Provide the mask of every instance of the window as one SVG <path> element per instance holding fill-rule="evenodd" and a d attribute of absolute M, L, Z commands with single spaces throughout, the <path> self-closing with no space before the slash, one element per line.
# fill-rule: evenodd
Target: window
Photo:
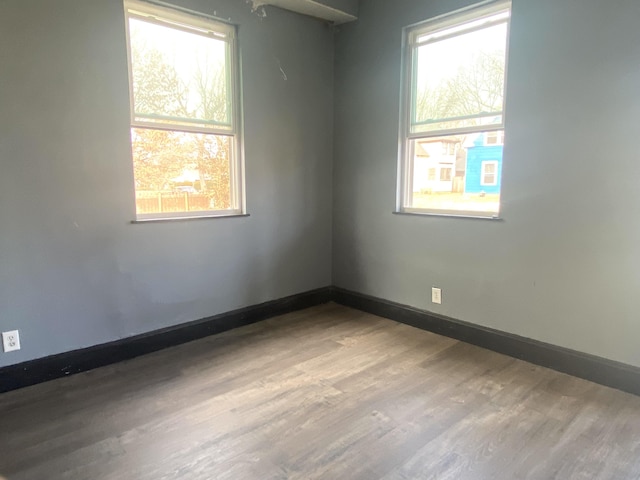
<path fill-rule="evenodd" d="M 131 136 L 137 219 L 147 219 L 234 215 L 243 213 L 243 178 L 241 152 L 237 55 L 235 27 L 220 22 L 136 1 L 125 1 L 129 61 L 131 108 Z"/>
<path fill-rule="evenodd" d="M 498 161 L 483 161 L 482 164 L 481 181 L 481 185 L 486 186 L 493 186 L 497 185 L 497 175 Z"/>
<path fill-rule="evenodd" d="M 486 145 L 502 145 L 503 143 L 503 135 L 501 131 L 494 131 L 490 132 L 487 132 L 486 143 Z"/>
<path fill-rule="evenodd" d="M 440 180 L 443 181 L 451 181 L 452 177 L 452 168 L 448 167 L 444 167 L 441 169 L 440 176 Z"/>
<path fill-rule="evenodd" d="M 443 147 L 443 154 L 446 155 L 453 155 L 455 154 L 455 150 L 456 144 L 451 142 L 444 142 L 442 143 Z"/>
<path fill-rule="evenodd" d="M 403 106 L 401 122 L 401 146 L 398 198 L 398 210 L 402 212 L 491 217 L 498 216 L 500 203 L 500 171 L 502 164 L 504 125 L 504 98 L 510 3 L 501 0 L 431 21 L 406 29 Z M 441 163 L 454 163 L 455 170 L 441 171 L 440 181 L 451 182 L 436 189 L 426 189 L 422 186 L 430 180 L 429 167 Z M 442 149 L 429 151 L 429 155 L 419 154 L 425 144 L 442 144 Z"/>

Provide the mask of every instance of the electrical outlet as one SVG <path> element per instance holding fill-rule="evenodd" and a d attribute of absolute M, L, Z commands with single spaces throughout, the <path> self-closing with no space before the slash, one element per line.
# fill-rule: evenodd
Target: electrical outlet
<path fill-rule="evenodd" d="M 437 304 L 441 304 L 442 302 L 442 292 L 440 288 L 432 287 L 432 303 Z"/>
<path fill-rule="evenodd" d="M 19 330 L 13 330 L 15 331 L 2 332 L 2 340 L 4 352 L 9 352 L 13 351 L 20 350 L 21 346 L 20 345 Z"/>

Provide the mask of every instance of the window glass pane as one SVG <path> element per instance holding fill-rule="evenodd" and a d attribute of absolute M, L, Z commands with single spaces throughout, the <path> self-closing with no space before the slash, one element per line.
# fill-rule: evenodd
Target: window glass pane
<path fill-rule="evenodd" d="M 483 179 L 482 185 L 495 185 L 497 181 L 496 179 L 497 167 L 497 161 L 487 161 L 482 163 Z"/>
<path fill-rule="evenodd" d="M 482 132 L 410 140 L 412 182 L 405 207 L 435 211 L 477 213 L 492 215 L 498 214 L 500 203 L 500 176 L 503 152 L 503 146 L 489 143 L 490 132 Z"/>
<path fill-rule="evenodd" d="M 130 17 L 129 21 L 135 121 L 211 127 L 232 130 L 231 105 L 231 93 L 227 63 L 229 43 L 222 39 L 184 31 Z"/>
<path fill-rule="evenodd" d="M 232 137 L 219 135 L 200 134 L 133 127 L 131 133 L 135 183 L 137 214 L 208 211 L 229 209 L 232 205 L 231 190 L 231 177 Z"/>
<path fill-rule="evenodd" d="M 496 124 L 502 123 L 507 24 L 503 23 L 419 46 L 415 50 L 411 133 L 417 133 L 445 129 Z"/>

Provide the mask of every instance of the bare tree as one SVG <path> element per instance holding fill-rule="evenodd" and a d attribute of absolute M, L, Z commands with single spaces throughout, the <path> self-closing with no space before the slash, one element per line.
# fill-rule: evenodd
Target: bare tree
<path fill-rule="evenodd" d="M 482 52 L 469 64 L 460 67 L 455 76 L 448 79 L 433 89 L 423 88 L 418 91 L 416 102 L 416 118 L 421 119 L 436 119 L 470 115 L 485 112 L 497 112 L 502 110 L 504 85 L 504 52 L 500 51 L 493 52 Z"/>
<path fill-rule="evenodd" d="M 171 187 L 183 172 L 197 170 L 199 180 L 195 186 L 208 195 L 215 209 L 229 208 L 231 204 L 230 189 L 230 137 L 137 127 L 132 133 L 134 166 L 137 188 L 144 190 L 160 191 Z M 181 79 L 173 65 L 167 62 L 160 51 L 141 42 L 132 42 L 133 82 L 135 109 L 137 113 L 187 118 L 198 118 L 204 121 L 226 122 L 228 114 L 226 73 L 223 64 L 215 63 L 207 57 L 205 63 L 196 66 L 191 84 L 187 85 Z M 194 97 L 190 103 L 190 92 Z"/>
<path fill-rule="evenodd" d="M 202 135 L 198 141 L 198 168 L 200 175 L 200 190 L 208 193 L 216 208 L 229 208 L 231 204 L 230 191 L 230 153 L 231 146 L 229 137 L 218 135 Z M 230 116 L 230 110 L 227 79 L 227 72 L 223 63 L 214 61 L 207 55 L 203 64 L 198 64 L 195 72 L 194 81 L 196 91 L 200 101 L 201 113 L 204 119 L 221 123 L 227 123 Z"/>
<path fill-rule="evenodd" d="M 161 52 L 154 48 L 141 48 L 138 43 L 132 41 L 133 84 L 135 108 L 136 112 L 147 114 L 158 113 L 168 116 L 184 115 L 187 111 L 188 89 L 181 81 L 174 67 L 165 61 Z"/>

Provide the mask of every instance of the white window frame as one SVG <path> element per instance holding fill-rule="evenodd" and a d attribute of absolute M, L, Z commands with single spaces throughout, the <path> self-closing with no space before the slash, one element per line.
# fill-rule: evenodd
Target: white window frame
<path fill-rule="evenodd" d="M 495 160 L 491 160 L 487 161 L 481 161 L 481 177 L 480 182 L 481 186 L 496 186 L 498 183 L 498 168 L 499 162 Z M 494 175 L 494 182 L 490 183 L 485 181 L 486 175 Z M 486 170 L 488 165 L 493 165 L 495 169 L 493 173 L 487 173 Z"/>
<path fill-rule="evenodd" d="M 222 210 L 212 210 L 188 212 L 174 212 L 135 214 L 138 221 L 231 216 L 246 215 L 246 208 L 243 137 L 242 106 L 240 75 L 240 59 L 235 26 L 202 14 L 182 9 L 164 7 L 138 0 L 124 0 L 130 103 L 130 128 L 145 128 L 180 132 L 227 136 L 230 140 L 230 180 L 231 208 Z M 213 125 L 199 125 L 194 120 L 193 125 L 177 122 L 176 123 L 145 121 L 136 118 L 134 96 L 129 19 L 136 18 L 172 28 L 225 41 L 229 44 L 226 66 L 229 71 L 229 81 L 227 87 L 230 91 L 231 107 L 230 111 L 231 121 L 226 128 Z"/>
<path fill-rule="evenodd" d="M 468 134 L 495 131 L 505 131 L 505 113 L 511 13 L 511 0 L 496 0 L 483 2 L 403 29 L 403 47 L 400 125 L 396 211 L 402 213 L 449 216 L 492 218 L 497 218 L 496 212 L 491 212 L 418 208 L 412 206 L 413 162 L 413 151 L 412 144 L 414 140 L 460 134 Z M 469 33 L 478 29 L 485 28 L 492 24 L 481 20 L 508 11 L 509 15 L 505 22 L 507 26 L 507 38 L 505 54 L 505 64 L 503 102 L 501 123 L 444 129 L 413 133 L 411 131 L 413 110 L 414 76 L 417 48 L 427 43 L 449 38 L 439 33 L 457 26 L 472 23 L 473 27 L 465 30 L 460 34 Z M 452 33 L 450 37 L 456 36 L 460 33 Z"/>

